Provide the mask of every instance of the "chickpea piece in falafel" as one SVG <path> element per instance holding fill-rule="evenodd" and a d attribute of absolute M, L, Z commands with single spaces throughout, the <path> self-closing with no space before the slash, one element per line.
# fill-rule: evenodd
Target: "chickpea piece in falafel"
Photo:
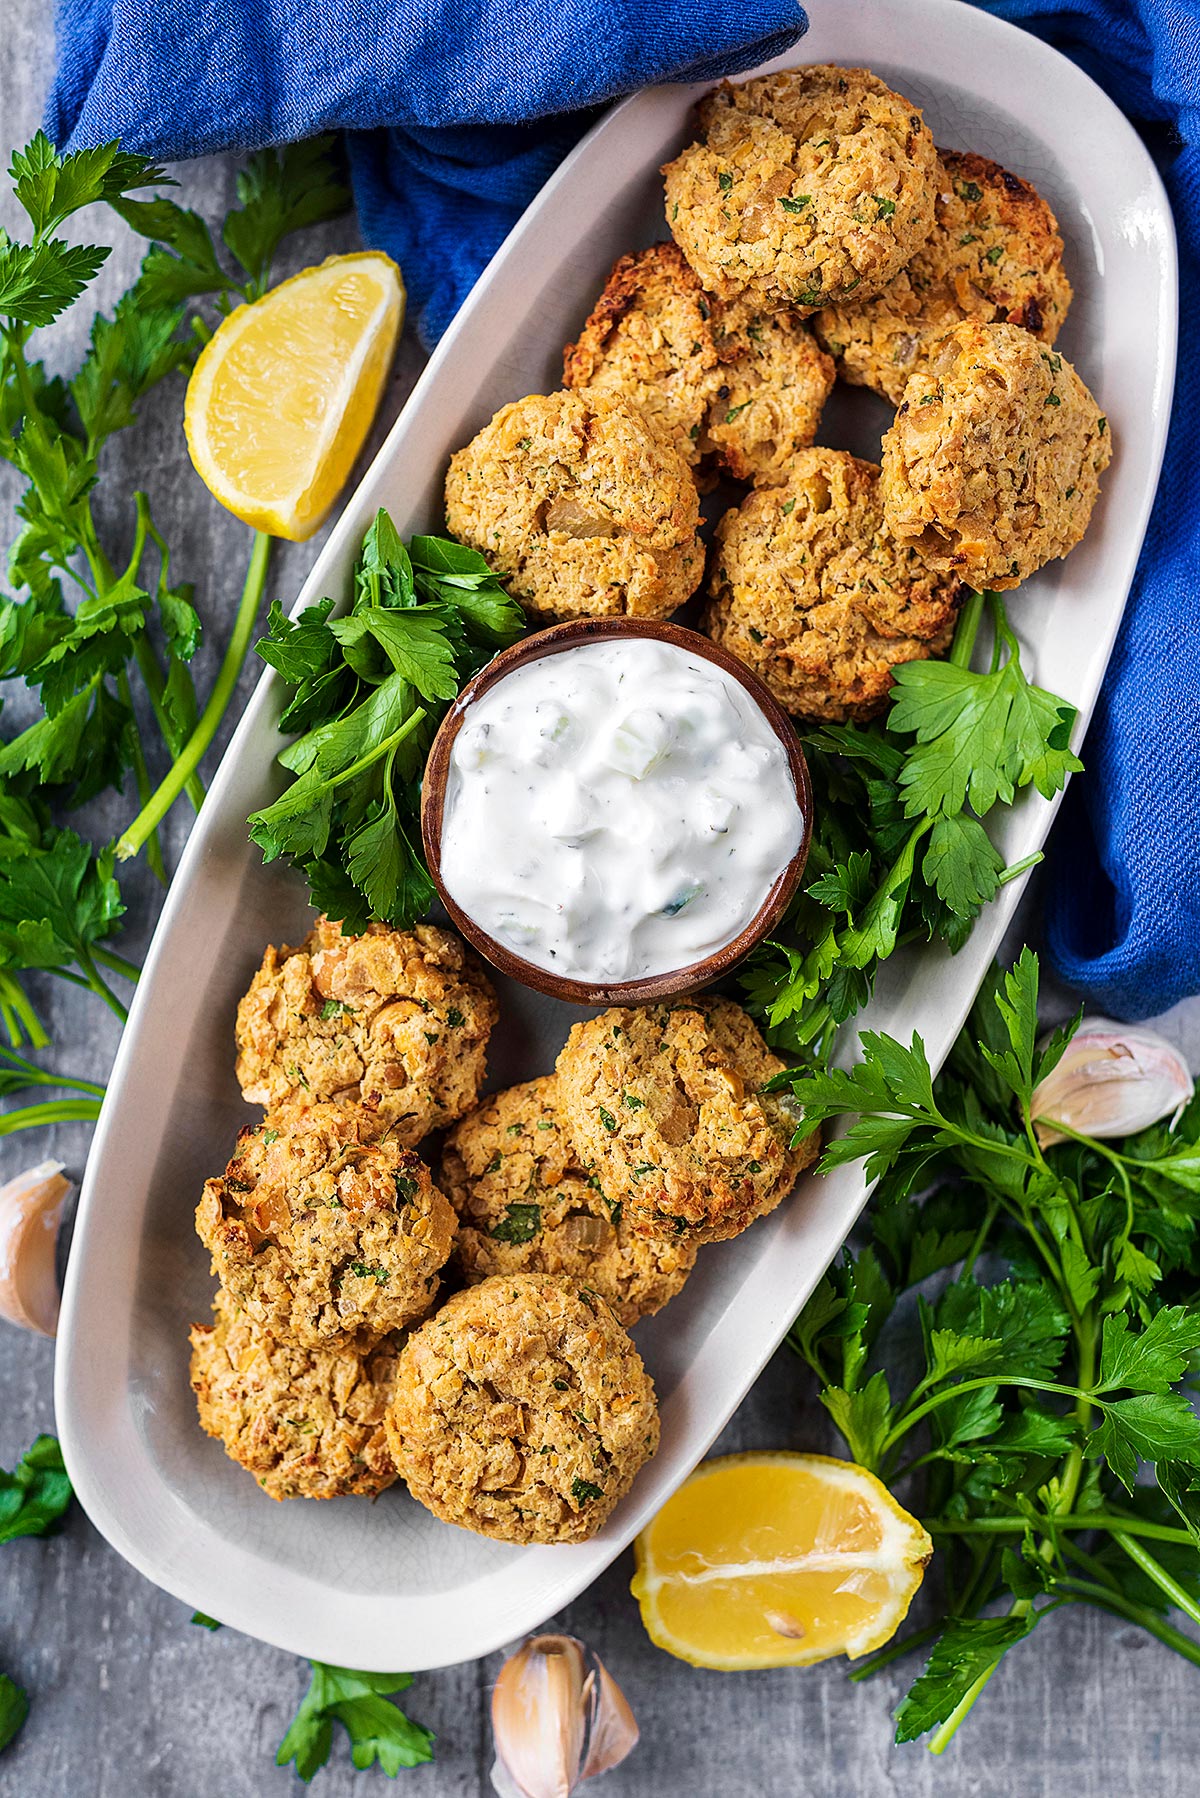
<path fill-rule="evenodd" d="M 960 323 L 928 351 L 922 367 L 909 379 L 897 417 L 883 440 L 881 492 L 888 527 L 900 544 L 912 546 L 931 569 L 955 573 L 974 588 L 1013 589 L 1048 561 L 1064 556 L 1082 539 L 1098 496 L 1100 477 L 1112 454 L 1111 434 L 1094 398 L 1071 364 L 1016 325 Z"/>
<path fill-rule="evenodd" d="M 881 291 L 926 239 L 933 225 L 936 150 L 918 109 L 867 70 L 814 65 L 715 88 L 699 105 L 701 137 L 664 168 L 668 225 L 705 287 L 724 298 L 748 290 L 767 307 L 791 306 L 806 314 L 856 295 L 861 298 Z"/>
<path fill-rule="evenodd" d="M 588 616 L 666 617 L 686 600 L 703 576 L 704 550 L 697 536 L 700 502 L 687 460 L 671 435 L 664 435 L 624 397 L 589 390 L 530 396 L 503 407 L 469 444 L 452 457 L 446 483 L 446 515 L 451 534 L 482 553 L 533 617 L 543 620 Z"/>

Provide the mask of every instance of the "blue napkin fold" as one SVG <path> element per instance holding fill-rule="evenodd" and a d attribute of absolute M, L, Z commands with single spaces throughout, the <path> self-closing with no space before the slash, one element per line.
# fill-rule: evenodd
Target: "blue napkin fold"
<path fill-rule="evenodd" d="M 787 50 L 807 27 L 796 0 L 484 0 L 472 9 L 438 0 L 171 0 L 58 0 L 59 65 L 47 105 L 46 128 L 56 143 L 91 144 L 119 135 L 127 146 L 169 159 L 285 141 L 337 126 L 346 130 L 363 235 L 401 261 L 423 338 L 436 341 L 504 235 L 600 106 L 635 87 L 666 80 L 712 80 Z M 1120 1017 L 1150 1016 L 1200 987 L 1200 497 L 1190 469 L 1200 450 L 1200 371 L 1183 355 L 1163 479 L 1126 617 L 1084 753 L 1088 772 L 1073 784 L 1050 846 L 1047 946 L 1060 975 L 1094 1002 Z M 1144 131 L 1164 170 L 1180 233 L 1182 317 L 1200 318 L 1200 25 L 1194 0 L 981 0 L 988 10 L 1026 26 L 1081 64 Z"/>

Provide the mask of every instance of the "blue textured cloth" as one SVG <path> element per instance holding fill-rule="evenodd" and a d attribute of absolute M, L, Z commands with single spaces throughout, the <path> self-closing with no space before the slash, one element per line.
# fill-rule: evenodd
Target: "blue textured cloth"
<path fill-rule="evenodd" d="M 803 33 L 806 19 L 793 0 L 481 0 L 474 10 L 445 0 L 149 0 L 58 0 L 59 67 L 47 109 L 47 128 L 56 142 L 93 143 L 119 134 L 127 146 L 170 158 L 258 146 L 346 127 L 363 235 L 401 261 L 425 340 L 439 337 L 496 246 L 600 105 L 631 88 L 666 79 L 711 79 L 783 51 Z M 1126 618 L 1085 751 L 1087 774 L 1074 783 L 1052 842 L 1046 940 L 1059 973 L 1095 1002 L 1121 1017 L 1148 1016 L 1200 987 L 1200 499 L 1190 469 L 1200 452 L 1200 371 L 1184 356 L 1161 489 Z M 1080 63 L 1142 128 L 1162 164 L 1180 228 L 1183 318 L 1200 318 L 1200 36 L 1196 0 L 981 0 L 989 9 L 1034 31 Z"/>

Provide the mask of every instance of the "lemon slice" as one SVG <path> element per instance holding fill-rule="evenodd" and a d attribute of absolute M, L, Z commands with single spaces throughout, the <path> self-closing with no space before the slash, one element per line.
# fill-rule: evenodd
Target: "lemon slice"
<path fill-rule="evenodd" d="M 922 1524 L 903 1510 L 879 1480 L 858 1465 L 818 1455 L 779 1452 L 736 1455 L 704 1462 L 639 1536 L 633 1589 L 648 1633 L 657 1646 L 696 1666 L 726 1670 L 809 1664 L 840 1654 L 856 1659 L 889 1641 L 907 1612 L 933 1550 Z"/>
<path fill-rule="evenodd" d="M 382 253 L 366 252 L 334 257 L 287 280 L 253 303 L 240 306 L 224 320 L 197 360 L 186 392 L 185 429 L 191 458 L 204 483 L 223 505 L 252 527 L 291 540 L 304 540 L 320 526 L 344 485 L 374 419 L 403 320 L 406 295 L 398 266 Z"/>

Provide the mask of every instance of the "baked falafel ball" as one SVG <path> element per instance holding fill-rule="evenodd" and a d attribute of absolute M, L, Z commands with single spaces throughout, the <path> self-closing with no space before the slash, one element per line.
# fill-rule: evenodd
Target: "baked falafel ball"
<path fill-rule="evenodd" d="M 631 1340 L 605 1301 L 595 1291 L 546 1274 L 514 1273 L 492 1277 L 457 1294 L 409 1338 L 401 1355 L 387 1423 L 389 1449 L 413 1496 L 442 1519 L 496 1539 L 521 1543 L 579 1542 L 596 1534 L 658 1445 L 659 1421 L 653 1385 Z"/>
<path fill-rule="evenodd" d="M 612 1205 L 621 1204 L 623 1218 L 634 1231 L 657 1237 L 669 1231 L 692 1243 L 730 1239 L 771 1210 L 791 1191 L 798 1174 L 816 1158 L 818 1132 L 791 1146 L 798 1118 L 790 1098 L 762 1090 L 784 1064 L 769 1051 L 751 1018 L 731 999 L 703 996 L 673 1003 L 610 1009 L 573 1027 L 557 1062 L 559 1102 L 576 1150 Z"/>
<path fill-rule="evenodd" d="M 214 1322 L 192 1326 L 190 1376 L 203 1429 L 222 1443 L 229 1457 L 248 1470 L 272 1498 L 332 1498 L 352 1495 L 374 1497 L 393 1483 L 397 1473 L 387 1444 L 384 1417 L 395 1377 L 397 1349 L 390 1340 L 371 1347 L 305 1348 L 256 1324 L 228 1293 L 221 1289 L 214 1298 Z"/>
<path fill-rule="evenodd" d="M 482 553 L 535 620 L 605 615 L 662 618 L 682 605 L 701 579 L 705 554 L 697 536 L 700 502 L 687 460 L 670 436 L 663 436 L 625 397 L 590 391 L 529 396 L 506 406 L 451 461 L 446 483 L 446 517 L 452 535 Z"/>
<path fill-rule="evenodd" d="M 438 1179 L 461 1220 L 453 1253 L 467 1280 L 474 1284 L 493 1274 L 527 1271 L 565 1276 L 590 1287 L 610 1304 L 619 1321 L 626 1326 L 657 1310 L 680 1291 L 695 1261 L 696 1247 L 672 1235 L 640 1237 L 624 1222 L 621 1204 L 609 1205 L 595 1178 L 584 1172 L 559 1117 L 556 1079 L 548 1075 L 490 1097 L 456 1126 L 445 1141 Z"/>
<path fill-rule="evenodd" d="M 736 479 L 777 482 L 791 455 L 812 442 L 834 378 L 834 365 L 794 313 L 762 314 L 742 300 L 729 305 L 707 294 L 675 243 L 660 243 L 618 260 L 577 341 L 564 351 L 564 383 L 566 387 L 621 394 L 675 440 L 691 464 L 714 454 Z"/>
<path fill-rule="evenodd" d="M 619 396 L 629 401 L 664 435 L 671 437 L 691 464 L 699 461 L 702 428 L 722 378 L 718 358 L 721 302 L 712 302 L 676 244 L 663 242 L 618 258 L 577 339 L 564 348 L 564 387 Z"/>
<path fill-rule="evenodd" d="M 974 588 L 1011 589 L 1050 560 L 1066 555 L 1084 535 L 1099 492 L 1099 478 L 1111 458 L 1111 434 L 1093 396 L 1070 364 L 1018 326 L 962 321 L 928 351 L 922 367 L 908 381 L 896 419 L 883 440 L 881 491 L 888 528 L 902 544 L 912 546 L 931 569 L 954 572 Z"/>
<path fill-rule="evenodd" d="M 1073 292 L 1062 265 L 1063 243 L 1054 214 L 1031 184 L 979 155 L 940 151 L 935 224 L 929 239 L 878 296 L 863 300 L 857 295 L 816 314 L 812 328 L 847 382 L 868 386 L 898 406 L 907 381 L 929 344 L 966 317 L 1021 326 L 1042 342 L 1052 345 L 1065 319 Z"/>
<path fill-rule="evenodd" d="M 881 291 L 927 239 L 933 224 L 937 151 L 919 110 L 867 70 L 816 65 L 719 86 L 699 104 L 700 138 L 664 168 L 668 225 L 705 287 L 724 298 L 748 289 L 768 307 L 792 306 L 807 314 L 856 294 L 860 298 Z"/>
<path fill-rule="evenodd" d="M 246 1101 L 273 1108 L 327 1100 L 356 1106 L 368 1115 L 362 1125 L 409 1147 L 455 1120 L 473 1105 L 485 1075 L 487 1040 L 499 1014 L 495 994 L 477 959 L 454 933 L 423 923 L 405 932 L 374 922 L 359 936 L 344 934 L 341 925 L 322 916 L 300 948 L 269 948 L 237 1012 L 237 1077 Z"/>
<path fill-rule="evenodd" d="M 788 712 L 805 719 L 869 719 L 886 703 L 895 665 L 943 653 L 952 638 L 960 584 L 955 575 L 932 573 L 916 550 L 893 539 L 884 520 L 878 468 L 843 451 L 816 448 L 795 456 L 786 486 L 756 490 L 720 520 L 714 545 L 709 602 L 700 627 L 759 674 Z"/>
<path fill-rule="evenodd" d="M 267 1115 L 260 1127 L 242 1130 L 237 1149 L 223 1176 L 206 1182 L 196 1214 L 196 1231 L 212 1255 L 215 1277 L 262 1327 L 307 1346 L 380 1338 L 428 1313 L 439 1288 L 439 1272 L 450 1255 L 456 1222 L 454 1211 L 417 1155 L 388 1136 L 374 1141 L 355 1108 L 321 1104 Z"/>
<path fill-rule="evenodd" d="M 780 311 L 760 313 L 736 302 L 727 309 L 721 347 L 721 382 L 706 419 L 702 446 L 715 454 L 732 478 L 770 487 L 785 481 L 795 456 L 813 443 L 825 403 L 835 382 L 835 367 L 796 312 Z"/>

